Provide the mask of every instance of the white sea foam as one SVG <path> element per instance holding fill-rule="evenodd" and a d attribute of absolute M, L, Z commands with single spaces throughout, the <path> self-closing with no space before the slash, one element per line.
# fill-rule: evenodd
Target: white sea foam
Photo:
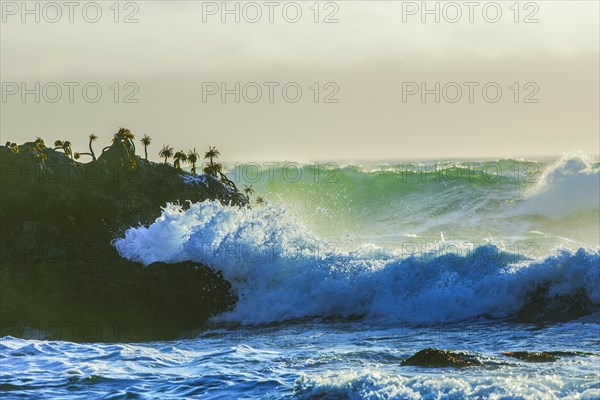
<path fill-rule="evenodd" d="M 521 376 L 509 373 L 498 373 L 492 378 L 488 375 L 449 374 L 445 376 L 433 376 L 426 374 L 419 374 L 386 373 L 375 369 L 365 369 L 360 371 L 344 371 L 315 375 L 304 374 L 296 382 L 295 392 L 298 398 L 305 399 L 323 398 L 328 399 L 436 399 L 463 399 L 467 398 L 486 399 L 504 399 L 508 398 L 529 399 L 597 399 L 600 394 L 600 389 L 591 387 L 586 389 L 584 383 L 581 392 L 575 393 L 572 390 L 573 383 L 567 383 L 564 377 L 554 374 L 536 374 Z"/>
<path fill-rule="evenodd" d="M 289 215 L 285 208 L 270 206 L 253 209 L 224 206 L 217 202 L 208 201 L 190 205 L 188 211 L 171 204 L 151 226 L 128 229 L 124 237 L 115 241 L 115 246 L 124 257 L 147 264 L 158 261 L 173 262 L 188 260 L 204 263 L 221 271 L 226 279 L 231 282 L 239 300 L 234 310 L 222 317 L 246 323 L 272 322 L 308 316 L 343 317 L 358 315 L 389 320 L 429 323 L 461 320 L 482 315 L 501 317 L 509 315 L 522 307 L 528 294 L 538 285 L 548 285 L 550 295 L 567 295 L 583 291 L 593 304 L 600 304 L 600 265 L 598 251 L 581 249 L 574 253 L 562 249 L 546 259 L 531 260 L 519 255 L 503 252 L 494 245 L 479 246 L 466 254 L 435 254 L 404 256 L 382 249 L 362 248 L 352 252 L 340 252 L 335 244 L 318 239 Z"/>

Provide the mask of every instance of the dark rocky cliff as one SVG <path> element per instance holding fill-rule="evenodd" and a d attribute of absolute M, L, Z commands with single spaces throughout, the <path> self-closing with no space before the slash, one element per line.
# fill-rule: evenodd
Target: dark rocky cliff
<path fill-rule="evenodd" d="M 137 157 L 117 140 L 94 162 L 79 163 L 63 152 L 44 147 L 39 141 L 17 146 L 0 146 L 1 187 L 0 202 L 0 302 L 1 334 L 23 337 L 35 333 L 49 338 L 76 341 L 124 341 L 166 339 L 176 337 L 198 328 L 209 317 L 230 309 L 237 301 L 221 274 L 206 266 L 190 262 L 144 266 L 121 258 L 110 242 L 130 227 L 153 222 L 168 202 L 179 203 L 185 208 L 188 201 L 218 200 L 227 204 L 243 206 L 248 200 L 234 188 L 213 176 L 195 176 L 166 164 L 152 163 Z"/>

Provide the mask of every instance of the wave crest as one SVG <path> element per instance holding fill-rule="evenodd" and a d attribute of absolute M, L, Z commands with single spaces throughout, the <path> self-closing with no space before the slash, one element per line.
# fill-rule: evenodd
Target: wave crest
<path fill-rule="evenodd" d="M 505 252 L 493 245 L 478 246 L 463 255 L 431 253 L 404 257 L 392 251 L 367 249 L 345 252 L 339 251 L 335 245 L 318 239 L 290 216 L 285 208 L 270 206 L 253 209 L 231 207 L 208 201 L 193 204 L 186 210 L 179 206 L 167 205 L 159 219 L 149 226 L 128 229 L 124 237 L 115 241 L 115 245 L 123 257 L 147 264 L 157 261 L 174 262 L 189 260 L 204 263 L 222 272 L 225 278 L 230 281 L 239 298 L 236 308 L 221 318 L 248 323 L 267 323 L 309 316 L 332 317 L 359 316 L 397 321 L 428 323 L 458 321 L 478 316 L 505 317 L 515 314 L 531 300 L 531 296 L 542 287 L 548 302 L 557 297 L 583 294 L 587 302 L 595 306 L 600 304 L 600 259 L 597 251 L 581 249 L 575 252 L 561 250 L 546 259 L 534 260 L 520 254 Z"/>
<path fill-rule="evenodd" d="M 600 168 L 593 164 L 590 158 L 582 154 L 566 155 L 543 172 L 537 184 L 528 191 L 523 207 L 527 213 L 538 214 L 555 217 L 582 212 L 598 210 L 600 206 Z"/>

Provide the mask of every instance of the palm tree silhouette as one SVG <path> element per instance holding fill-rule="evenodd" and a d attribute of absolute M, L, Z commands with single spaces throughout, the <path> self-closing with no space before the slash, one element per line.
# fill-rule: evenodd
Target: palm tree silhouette
<path fill-rule="evenodd" d="M 119 145 L 123 147 L 125 154 L 128 159 L 135 155 L 135 151 L 134 136 L 129 129 L 124 128 L 120 128 L 118 132 L 113 135 L 112 144 L 103 148 L 102 151 L 103 152 L 114 146 Z"/>
<path fill-rule="evenodd" d="M 256 201 L 256 203 L 261 205 L 265 204 L 265 201 L 263 197 L 259 196 L 257 196 Z"/>
<path fill-rule="evenodd" d="M 210 165 L 214 165 L 213 159 L 215 159 L 219 157 L 220 155 L 220 153 L 218 149 L 215 149 L 217 148 L 213 146 L 209 146 L 209 151 L 206 152 L 204 158 L 205 159 L 209 159 L 209 161 Z"/>
<path fill-rule="evenodd" d="M 194 150 L 189 150 L 188 154 L 187 155 L 187 162 L 191 164 L 192 164 L 191 172 L 192 174 L 196 174 L 196 163 L 198 159 L 199 155 L 195 148 L 192 149 Z"/>
<path fill-rule="evenodd" d="M 145 157 L 146 162 L 148 159 L 148 155 L 147 148 L 150 144 L 152 139 L 148 135 L 144 135 L 141 140 L 141 143 L 144 145 Z"/>
<path fill-rule="evenodd" d="M 92 142 L 96 140 L 97 136 L 93 133 L 89 135 L 89 148 L 90 152 L 77 152 L 73 155 L 76 160 L 80 158 L 80 156 L 84 155 L 88 155 L 92 157 L 92 161 L 96 161 L 96 157 L 92 147 Z"/>
<path fill-rule="evenodd" d="M 73 158 L 72 149 L 70 141 L 66 141 L 56 140 L 54 143 L 54 149 L 61 149 L 66 154 L 64 155 L 70 156 L 72 160 Z M 38 140 L 41 140 L 42 145 L 44 141 L 39 138 L 36 141 L 36 147 L 40 145 L 38 145 Z"/>
<path fill-rule="evenodd" d="M 222 168 L 223 170 L 222 164 L 214 162 L 214 159 L 220 157 L 220 153 L 214 146 L 209 146 L 209 151 L 205 153 L 205 159 L 209 159 L 209 164 L 205 166 L 203 170 L 205 174 L 216 177 L 219 177 L 222 182 L 232 188 L 235 192 L 239 192 L 234 182 L 227 178 L 227 176 L 223 173 Z"/>
<path fill-rule="evenodd" d="M 213 176 L 215 177 L 219 176 L 222 172 L 222 165 L 219 163 L 212 163 L 214 164 L 210 164 L 206 165 L 203 169 L 203 172 L 207 175 Z"/>
<path fill-rule="evenodd" d="M 175 169 L 181 169 L 181 164 L 182 160 L 184 163 L 187 159 L 187 157 L 184 151 L 182 150 L 175 153 L 173 159 L 174 157 L 174 165 Z"/>
<path fill-rule="evenodd" d="M 93 161 L 96 161 L 96 157 L 94 151 L 93 152 L 92 142 L 96 141 L 98 136 L 93 133 L 89 135 L 89 145 L 88 143 L 89 148 Z"/>
<path fill-rule="evenodd" d="M 45 161 L 47 157 L 44 151 L 46 148 L 45 143 L 43 139 L 39 137 L 37 137 L 34 143 L 35 147 L 29 147 L 29 149 L 33 151 L 34 155 L 35 155 L 40 158 L 40 159 L 43 163 Z"/>
<path fill-rule="evenodd" d="M 121 132 L 124 139 L 129 145 L 133 150 L 133 155 L 135 155 L 136 150 L 134 138 L 135 140 L 135 138 L 134 134 L 128 129 L 124 128 L 120 128 L 119 132 Z"/>
<path fill-rule="evenodd" d="M 256 193 L 255 192 L 251 184 L 250 186 L 244 185 L 245 187 L 243 191 L 249 198 L 252 194 Z"/>
<path fill-rule="evenodd" d="M 164 161 L 165 165 L 167 163 L 167 159 L 172 157 L 173 155 L 173 148 L 168 145 L 163 145 L 163 147 L 159 152 L 159 156 L 164 158 L 165 159 Z"/>

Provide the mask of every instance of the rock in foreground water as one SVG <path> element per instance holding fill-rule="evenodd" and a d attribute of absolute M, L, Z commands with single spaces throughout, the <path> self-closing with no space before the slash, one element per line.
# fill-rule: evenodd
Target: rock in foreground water
<path fill-rule="evenodd" d="M 475 357 L 465 352 L 444 350 L 433 348 L 427 348 L 416 353 L 401 363 L 402 366 L 438 367 L 455 367 L 480 366 L 483 364 Z"/>

